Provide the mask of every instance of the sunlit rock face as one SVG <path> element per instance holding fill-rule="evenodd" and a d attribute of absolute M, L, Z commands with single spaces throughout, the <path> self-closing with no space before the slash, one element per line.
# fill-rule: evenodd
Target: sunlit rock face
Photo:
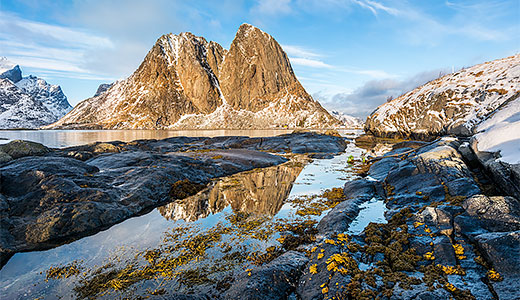
<path fill-rule="evenodd" d="M 191 222 L 215 213 L 222 211 L 225 207 L 230 206 L 235 213 L 241 213 L 265 216 L 274 216 L 281 208 L 286 198 L 288 197 L 294 182 L 303 168 L 303 164 L 293 162 L 289 162 L 281 165 L 239 173 L 232 176 L 221 179 L 215 182 L 208 188 L 198 194 L 185 199 L 176 201 L 158 208 L 161 215 L 170 220 L 183 220 Z"/>
<path fill-rule="evenodd" d="M 75 109 L 50 127 L 57 128 L 149 129 L 257 129 L 287 127 L 325 128 L 338 126 L 342 123 L 333 117 L 316 101 L 308 94 L 296 78 L 286 54 L 272 36 L 251 25 L 243 24 L 239 29 L 228 51 L 216 42 L 206 40 L 190 33 L 168 34 L 159 38 L 137 70 L 128 78 L 115 83 L 105 91 L 78 104 Z"/>

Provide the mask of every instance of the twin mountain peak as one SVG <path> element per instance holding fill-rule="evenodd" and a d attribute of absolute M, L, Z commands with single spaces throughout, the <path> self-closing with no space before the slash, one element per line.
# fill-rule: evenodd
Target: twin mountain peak
<path fill-rule="evenodd" d="M 80 103 L 66 116 L 50 126 L 51 128 L 152 129 L 240 129 L 295 128 L 301 127 L 310 128 L 338 127 L 342 123 L 332 116 L 316 101 L 308 94 L 297 79 L 286 54 L 272 36 L 249 24 L 241 24 L 228 51 L 217 43 L 188 33 L 162 35 L 157 41 L 136 71 L 129 77 L 115 83 L 105 91 L 101 90 L 95 96 Z"/>

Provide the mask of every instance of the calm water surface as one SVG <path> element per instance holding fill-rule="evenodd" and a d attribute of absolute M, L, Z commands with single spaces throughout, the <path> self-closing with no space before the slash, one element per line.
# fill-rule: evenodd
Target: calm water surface
<path fill-rule="evenodd" d="M 0 130 L 0 143 L 5 143 L 11 140 L 20 139 L 32 141 L 40 143 L 50 147 L 56 148 L 81 145 L 99 141 L 101 142 L 112 141 L 122 141 L 126 142 L 141 139 L 161 139 L 178 136 L 199 137 L 234 136 L 265 137 L 289 133 L 294 130 L 278 130 Z M 360 130 L 338 130 L 344 134 L 355 134 Z"/>
<path fill-rule="evenodd" d="M 202 232 L 209 230 L 219 223 L 229 227 L 230 217 L 240 213 L 254 216 L 262 219 L 263 225 L 282 219 L 294 219 L 297 208 L 292 200 L 307 196 L 321 194 L 324 190 L 343 186 L 345 182 L 356 178 L 355 173 L 347 161 L 351 155 L 359 160 L 364 151 L 351 143 L 344 153 L 331 159 L 318 159 L 306 164 L 287 164 L 239 174 L 218 180 L 206 191 L 183 201 L 177 201 L 158 208 L 145 215 L 129 219 L 97 234 L 50 250 L 15 254 L 0 271 L 0 299 L 34 299 L 40 297 L 47 299 L 75 299 L 73 288 L 78 285 L 79 280 L 76 276 L 63 280 L 45 280 L 46 271 L 51 267 L 69 264 L 74 261 L 81 261 L 82 266 L 92 269 L 115 261 L 122 262 L 121 268 L 140 251 L 159 248 L 163 245 L 165 236 L 173 229 L 188 226 Z M 260 136 L 282 134 L 288 131 L 98 131 L 1 131 L 0 136 L 12 139 L 28 139 L 39 142 L 51 147 L 60 147 L 81 144 L 99 140 L 130 140 L 148 138 L 165 138 L 171 136 L 200 136 L 237 135 Z M 379 201 L 373 200 L 363 205 L 363 210 L 348 231 L 354 234 L 359 233 L 371 221 L 383 222 L 384 205 Z M 236 241 L 232 235 L 223 237 L 223 242 L 233 244 L 233 249 L 242 249 L 264 251 L 268 247 L 280 245 L 276 240 L 280 235 L 274 234 L 266 239 L 261 240 L 248 238 Z M 135 284 L 136 294 L 141 295 L 146 289 L 155 289 L 159 285 L 169 291 L 174 290 L 184 293 L 192 291 L 175 281 L 162 283 L 151 280 Z M 223 256 L 220 249 L 208 249 L 209 258 L 186 267 L 211 267 L 212 263 Z M 329 211 L 324 211 L 321 216 L 308 216 L 309 219 L 317 221 Z M 344 135 L 359 135 L 359 131 L 342 131 Z M 103 297 L 108 299 L 121 295 L 116 293 Z M 241 272 L 246 264 L 241 264 L 235 272 Z"/>

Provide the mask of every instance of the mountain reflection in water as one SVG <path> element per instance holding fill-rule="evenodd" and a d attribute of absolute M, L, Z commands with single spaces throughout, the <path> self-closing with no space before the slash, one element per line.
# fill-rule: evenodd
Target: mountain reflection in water
<path fill-rule="evenodd" d="M 219 180 L 212 183 L 211 186 L 193 196 L 173 202 L 158 208 L 159 213 L 168 220 L 184 220 L 190 222 L 207 217 L 208 215 L 220 212 L 229 205 L 235 213 L 244 213 L 256 215 L 271 216 L 276 215 L 283 205 L 285 200 L 289 195 L 294 182 L 302 170 L 304 165 L 301 161 L 293 161 L 280 165 L 261 169 L 257 169 L 237 174 Z"/>

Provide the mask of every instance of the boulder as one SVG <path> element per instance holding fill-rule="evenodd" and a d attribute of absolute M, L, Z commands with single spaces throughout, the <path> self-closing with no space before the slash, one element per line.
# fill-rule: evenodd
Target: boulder
<path fill-rule="evenodd" d="M 49 153 L 50 149 L 41 144 L 35 142 L 20 140 L 15 140 L 0 146 L 0 150 L 14 159 L 23 157 L 28 156 L 40 156 Z M 7 158 L 5 155 L 3 159 Z"/>

